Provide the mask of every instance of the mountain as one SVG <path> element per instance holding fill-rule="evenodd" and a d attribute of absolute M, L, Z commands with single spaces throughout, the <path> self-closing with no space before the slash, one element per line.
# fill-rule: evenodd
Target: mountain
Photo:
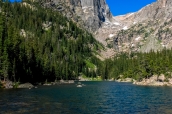
<path fill-rule="evenodd" d="M 111 22 L 106 23 L 105 22 L 103 27 L 98 30 L 98 32 L 97 37 L 103 40 L 105 45 L 109 44 L 108 43 L 112 45 L 116 52 L 129 52 L 127 53 L 134 52 L 151 52 L 149 51 L 154 50 L 156 51 L 161 50 L 164 48 L 169 48 L 169 50 L 172 46 L 172 28 L 171 30 L 172 24 L 172 19 L 171 21 L 172 13 L 172 1 L 170 0 L 159 0 L 155 2 L 149 5 L 148 5 L 137 12 L 131 13 L 125 15 L 113 17 L 113 21 L 112 19 Z"/>
<path fill-rule="evenodd" d="M 91 31 L 93 30 L 94 35 L 98 41 L 102 43 L 102 44 L 107 47 L 105 51 L 101 51 L 101 56 L 104 58 L 108 58 L 119 52 L 148 52 L 151 50 L 160 50 L 164 48 L 171 48 L 171 40 L 172 42 L 171 35 L 171 14 L 172 10 L 171 8 L 172 2 L 169 0 L 158 0 L 158 1 L 146 6 L 137 12 L 126 14 L 127 15 L 117 16 L 113 17 L 109 10 L 109 9 L 105 1 L 101 1 L 97 2 L 96 0 L 94 2 L 95 5 L 90 5 L 94 10 L 94 15 L 97 17 L 93 17 L 90 19 L 95 21 L 90 21 L 88 22 L 87 18 L 82 18 L 89 30 Z M 82 8 L 82 12 L 87 12 L 83 14 L 84 17 L 89 17 L 92 12 L 91 10 L 88 10 L 90 2 L 91 1 L 85 2 L 84 1 L 86 0 L 82 0 L 82 5 L 81 3 Z M 103 14 L 101 7 L 97 7 L 98 3 L 99 4 L 105 9 L 105 14 L 101 16 L 105 17 L 103 18 L 96 18 L 100 16 L 97 14 Z M 82 7 L 86 5 L 87 7 Z M 78 15 L 78 12 L 75 13 Z M 98 10 L 96 9 L 99 8 Z M 101 12 L 96 12 L 99 11 Z"/>
<path fill-rule="evenodd" d="M 135 51 L 148 52 L 151 50 L 160 50 L 164 47 L 169 48 L 171 48 L 171 22 L 172 2 L 169 0 L 158 0 L 158 1 L 152 4 L 148 5 L 137 12 L 128 14 L 123 16 L 118 16 L 114 18 L 118 20 L 125 25 L 126 29 L 123 28 L 121 31 L 119 31 L 114 39 L 116 46 L 118 45 L 120 49 L 118 50 L 123 51 Z"/>
<path fill-rule="evenodd" d="M 148 5 L 137 12 L 130 13 L 125 15 L 117 16 L 114 17 L 111 13 L 109 8 L 105 0 L 39 0 L 43 7 L 48 8 L 52 8 L 59 11 L 64 15 L 78 24 L 78 26 L 83 27 L 93 34 L 97 40 L 105 46 L 105 50 L 101 50 L 100 53 L 102 58 L 108 58 L 113 56 L 120 52 L 128 52 L 126 53 L 135 52 L 148 52 L 151 50 L 161 50 L 164 48 L 172 48 L 171 42 L 172 44 L 171 33 L 171 25 L 172 1 L 168 0 L 159 0 L 153 3 Z"/>

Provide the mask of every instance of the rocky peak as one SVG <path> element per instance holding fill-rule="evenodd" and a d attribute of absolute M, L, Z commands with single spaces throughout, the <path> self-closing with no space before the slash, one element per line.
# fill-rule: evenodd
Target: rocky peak
<path fill-rule="evenodd" d="M 113 37 L 114 39 L 114 44 L 116 48 L 119 51 L 132 52 L 130 51 L 137 52 L 139 51 L 144 52 L 148 52 L 152 50 L 158 51 L 164 48 L 171 48 L 172 46 L 172 19 L 171 21 L 172 15 L 172 1 L 170 0 L 159 0 L 149 5 L 148 5 L 137 12 L 132 13 L 125 15 L 114 17 L 117 20 L 122 24 L 127 27 L 127 29 L 123 29 L 119 31 L 117 31 L 115 36 Z"/>
<path fill-rule="evenodd" d="M 159 0 L 155 2 L 146 6 L 137 12 L 131 13 L 126 15 L 114 17 L 120 20 L 121 22 L 129 25 L 133 24 L 133 22 L 138 22 L 136 23 L 141 22 L 146 20 L 150 20 L 153 19 L 151 20 L 157 19 L 161 20 L 164 19 L 171 18 L 172 6 L 171 8 L 172 4 L 172 1 L 170 0 Z"/>

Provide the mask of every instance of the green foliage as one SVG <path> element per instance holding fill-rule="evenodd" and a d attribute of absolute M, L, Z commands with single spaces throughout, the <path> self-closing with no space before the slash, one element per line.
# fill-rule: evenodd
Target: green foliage
<path fill-rule="evenodd" d="M 15 82 L 13 86 L 13 88 L 18 88 L 18 87 L 20 83 L 19 82 Z"/>
<path fill-rule="evenodd" d="M 88 60 L 85 60 L 86 66 L 92 69 L 95 69 L 95 65 Z"/>

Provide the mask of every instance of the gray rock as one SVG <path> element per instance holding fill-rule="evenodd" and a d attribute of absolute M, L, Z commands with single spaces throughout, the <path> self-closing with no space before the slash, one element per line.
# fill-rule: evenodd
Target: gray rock
<path fill-rule="evenodd" d="M 105 0 L 40 0 L 42 6 L 51 8 L 55 9 L 59 11 L 63 11 L 63 13 L 67 13 L 65 15 L 69 18 L 73 19 L 74 20 L 73 18 L 77 16 L 81 17 L 81 18 L 84 23 L 86 29 L 87 27 L 89 31 L 94 32 L 99 29 L 102 25 L 102 23 L 106 21 L 107 20 L 111 20 L 112 16 L 111 12 L 110 12 L 109 8 L 106 3 Z M 69 14 L 69 12 L 73 13 L 74 14 Z M 57 6 L 59 7 L 54 7 L 54 5 Z"/>
<path fill-rule="evenodd" d="M 23 83 L 25 84 L 21 84 L 17 87 L 20 88 L 33 88 L 34 86 L 30 83 Z"/>

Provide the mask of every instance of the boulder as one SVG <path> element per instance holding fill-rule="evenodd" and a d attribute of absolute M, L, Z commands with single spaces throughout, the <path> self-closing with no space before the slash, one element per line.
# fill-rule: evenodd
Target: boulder
<path fill-rule="evenodd" d="M 30 83 L 23 83 L 25 84 L 21 84 L 17 87 L 20 88 L 33 88 L 34 86 Z"/>

